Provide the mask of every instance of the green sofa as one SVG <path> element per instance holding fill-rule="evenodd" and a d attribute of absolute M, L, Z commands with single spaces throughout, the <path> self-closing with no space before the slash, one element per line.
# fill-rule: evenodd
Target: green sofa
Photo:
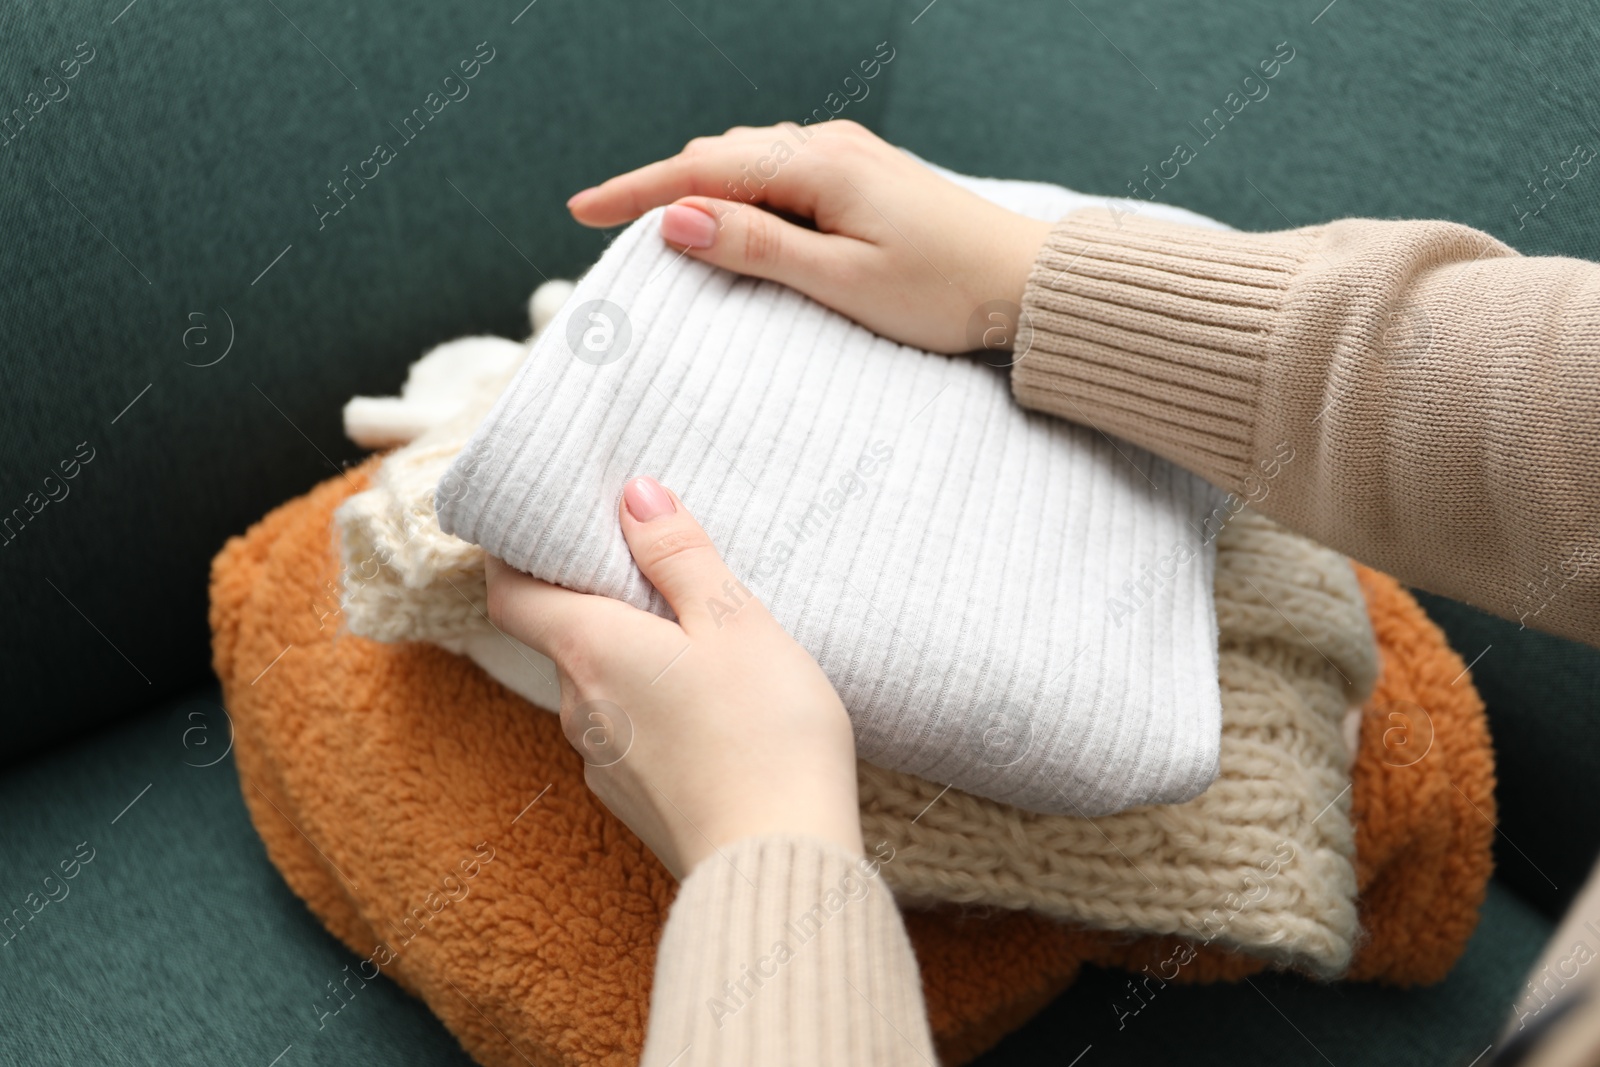
<path fill-rule="evenodd" d="M 0 1064 L 460 1064 L 465 1054 L 420 1004 L 383 982 L 319 1025 L 322 993 L 352 959 L 283 886 L 246 819 L 207 656 L 206 565 L 227 536 L 359 456 L 340 433 L 340 405 L 353 394 L 394 392 L 408 363 L 434 343 L 470 332 L 520 333 L 526 296 L 544 277 L 573 276 L 596 257 L 606 237 L 571 224 L 561 204 L 576 188 L 671 152 L 695 134 L 837 111 L 932 160 L 969 172 L 1042 179 L 1113 196 L 1161 161 L 1284 41 L 1295 57 L 1160 195 L 1243 228 L 1274 229 L 1342 216 L 1447 216 L 1485 229 L 1529 253 L 1600 257 L 1600 176 L 1535 189 L 1579 145 L 1596 144 L 1597 25 L 1581 0 L 1422 0 L 1400 7 L 1361 0 L 1148 0 L 718 3 L 648 0 L 627 5 L 518 0 L 369 3 L 33 0 L 0 10 L 0 203 L 5 451 L 0 547 L 5 693 L 0 752 L 0 893 L 11 918 L 0 943 Z M 1454 975 L 1435 989 L 1401 991 L 1272 977 L 1241 986 L 1173 990 L 1120 1031 L 1111 1007 L 1120 979 L 1092 972 L 983 1060 L 985 1064 L 1102 1063 L 1468 1063 L 1489 1043 L 1538 948 L 1600 849 L 1600 813 L 1590 787 L 1600 774 L 1600 653 L 1428 596 L 1423 601 L 1466 658 L 1490 707 L 1500 766 L 1498 870 L 1479 931 Z M 869 81 L 858 70 L 885 41 L 893 55 Z M 400 146 L 373 164 L 378 141 Z"/>

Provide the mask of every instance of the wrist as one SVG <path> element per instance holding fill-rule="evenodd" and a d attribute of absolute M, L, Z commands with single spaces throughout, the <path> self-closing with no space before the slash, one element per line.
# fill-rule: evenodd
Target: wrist
<path fill-rule="evenodd" d="M 745 839 L 774 836 L 804 837 L 823 841 L 854 858 L 866 855 L 861 830 L 859 802 L 852 764 L 849 782 L 821 783 L 814 789 L 786 789 L 757 796 L 747 792 L 744 805 L 724 805 L 722 817 L 707 822 L 702 833 L 697 832 L 680 843 L 685 875 L 705 859 L 713 857 Z"/>
<path fill-rule="evenodd" d="M 866 860 L 867 856 L 858 825 L 847 836 L 818 830 L 808 826 L 797 826 L 786 823 L 752 830 L 718 842 L 714 848 L 703 842 L 705 847 L 694 853 L 685 855 L 682 874 L 677 877 L 680 883 L 687 880 L 708 861 L 715 863 L 728 860 L 735 852 L 754 842 L 779 840 L 805 842 L 833 853 L 852 863 Z"/>
<path fill-rule="evenodd" d="M 978 282 L 981 298 L 967 320 L 964 350 L 983 353 L 985 361 L 997 366 L 1009 366 L 1011 361 L 1005 354 L 1027 345 L 1025 324 L 1022 319 L 1022 302 L 1030 276 L 1053 227 L 1051 223 L 1008 212 L 1001 212 L 1005 217 L 989 230 L 991 243 L 986 266 Z"/>
<path fill-rule="evenodd" d="M 1019 216 L 1020 222 L 1008 260 L 1008 272 L 1003 281 L 1005 297 L 1020 308 L 1029 278 L 1055 223 Z"/>

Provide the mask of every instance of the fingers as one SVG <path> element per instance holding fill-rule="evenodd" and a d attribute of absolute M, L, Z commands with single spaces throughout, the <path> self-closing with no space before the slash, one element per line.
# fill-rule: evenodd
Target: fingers
<path fill-rule="evenodd" d="M 827 216 L 837 223 L 838 209 L 826 210 L 831 195 L 839 192 L 835 173 L 846 159 L 861 160 L 861 150 L 882 145 L 868 131 L 843 120 L 804 130 L 792 124 L 757 129 L 737 128 L 721 136 L 692 140 L 681 153 L 616 177 L 572 197 L 568 206 L 577 220 L 591 226 L 616 226 L 663 205 L 662 233 L 665 240 L 695 258 L 739 273 L 780 282 L 832 306 L 848 305 L 853 278 L 869 249 L 856 237 L 799 226 L 774 213 L 780 211 L 809 220 Z"/>
<path fill-rule="evenodd" d="M 686 251 L 693 258 L 746 275 L 773 280 L 828 303 L 828 290 L 860 250 L 860 242 L 848 237 L 825 234 L 799 226 L 761 208 L 698 196 L 681 199 L 667 208 L 662 218 L 662 236 L 668 243 Z"/>
<path fill-rule="evenodd" d="M 568 650 L 594 629 L 597 613 L 606 610 L 605 605 L 618 603 L 550 584 L 515 569 L 493 557 L 487 557 L 488 616 L 492 624 L 557 663 L 562 663 Z"/>
<path fill-rule="evenodd" d="M 676 496 L 649 477 L 634 478 L 624 487 L 621 526 L 639 568 L 677 614 L 680 626 L 690 632 L 707 624 L 720 626 L 724 619 L 753 598 L 724 563 L 707 535 Z"/>
<path fill-rule="evenodd" d="M 792 123 L 760 128 L 735 128 L 720 136 L 694 139 L 678 154 L 615 177 L 573 196 L 567 204 L 575 219 L 588 226 L 609 227 L 630 221 L 650 210 L 692 196 L 765 204 L 808 218 L 815 217 L 818 199 L 826 194 L 816 164 L 836 156 L 835 150 L 846 144 L 859 144 L 877 139 L 857 124 L 841 120 L 803 129 Z"/>
<path fill-rule="evenodd" d="M 749 136 L 763 131 L 739 131 L 712 138 L 697 138 L 676 155 L 617 176 L 575 195 L 567 204 L 577 222 L 596 227 L 608 227 L 630 221 L 650 210 L 690 195 L 737 199 L 748 202 L 766 201 L 770 195 L 778 196 L 772 182 L 751 180 L 750 167 L 763 153 L 759 143 Z"/>
<path fill-rule="evenodd" d="M 624 488 L 621 527 L 640 570 L 671 606 L 685 632 L 706 624 L 720 627 L 724 619 L 752 601 L 752 594 L 733 576 L 703 530 L 675 496 L 648 476 L 631 480 Z M 637 652 L 641 642 L 653 645 L 664 635 L 653 632 L 657 627 L 676 632 L 671 623 L 605 597 L 583 594 L 536 579 L 490 556 L 486 561 L 489 618 L 493 624 L 568 670 L 578 662 L 595 661 L 598 649 L 628 646 Z"/>

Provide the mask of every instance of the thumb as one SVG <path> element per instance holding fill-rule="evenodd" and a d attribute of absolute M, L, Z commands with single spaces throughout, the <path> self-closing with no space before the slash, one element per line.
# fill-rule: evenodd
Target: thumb
<path fill-rule="evenodd" d="M 855 250 L 849 247 L 858 243 L 851 238 L 825 234 L 799 226 L 763 208 L 741 202 L 702 197 L 686 197 L 665 208 L 660 228 L 664 239 L 699 260 L 746 275 L 772 280 L 794 288 L 826 304 L 828 280 L 839 275 L 841 259 Z"/>
<path fill-rule="evenodd" d="M 620 525 L 638 567 L 674 611 L 686 632 L 708 623 L 720 627 L 722 619 L 752 598 L 721 558 L 703 529 L 675 495 L 650 477 L 637 477 L 625 484 Z"/>

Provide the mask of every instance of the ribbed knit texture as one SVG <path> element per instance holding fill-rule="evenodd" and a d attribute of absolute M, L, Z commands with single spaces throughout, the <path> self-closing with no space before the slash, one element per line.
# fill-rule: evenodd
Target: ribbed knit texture
<path fill-rule="evenodd" d="M 1221 494 L 1195 476 L 1091 430 L 1020 411 L 1001 375 L 973 360 L 936 356 L 890 342 L 792 290 L 685 259 L 661 240 L 655 212 L 620 234 L 533 348 L 511 386 L 441 482 L 437 508 L 441 527 L 539 578 L 670 614 L 634 565 L 617 523 L 618 494 L 627 477 L 648 473 L 681 494 L 737 576 L 820 664 L 851 714 L 862 758 L 1035 811 L 1092 815 L 1195 797 L 1216 775 L 1220 727 L 1211 575 L 1214 531 L 1202 522 L 1221 506 Z M 1019 203 L 1048 217 L 1085 197 L 1028 184 Z M 600 355 L 574 348 L 576 337 L 610 328 L 615 351 Z M 981 194 L 1012 203 L 1014 183 L 971 183 Z"/>
<path fill-rule="evenodd" d="M 1593 643 L 1600 642 L 1600 359 L 1600 267 L 1560 258 L 1522 258 L 1489 236 L 1451 223 L 1348 220 L 1303 230 L 1258 235 L 1213 231 L 1120 212 L 1084 208 L 1059 221 L 1036 263 L 1023 300 L 1034 330 L 1033 347 L 1012 370 L 1014 394 L 1025 405 L 1110 431 L 1256 501 L 1261 512 L 1400 579 L 1533 626 Z M 1262 471 L 1281 452 L 1295 459 L 1271 478 Z"/>
<path fill-rule="evenodd" d="M 1178 226 L 1095 209 L 1083 209 L 1057 225 L 1037 259 L 1024 300 L 1035 330 L 1033 344 L 1013 369 L 1013 387 L 1024 404 L 1082 422 L 1093 419 L 1102 429 L 1172 454 L 1204 459 L 1203 473 L 1219 484 L 1240 487 L 1253 459 L 1254 416 L 1267 335 L 1286 289 L 1311 237 L 1298 242 Z"/>
<path fill-rule="evenodd" d="M 1218 534 L 1214 597 L 1219 622 L 1222 725 L 1219 781 L 1182 806 L 1146 807 L 1091 821 L 1071 815 L 1040 815 L 862 761 L 857 774 L 866 839 L 901 845 L 882 875 L 902 900 L 1025 909 L 1111 931 L 1185 935 L 1328 976 L 1345 970 L 1358 937 L 1348 800 L 1350 780 L 1343 729 L 1347 706 L 1363 697 L 1378 669 L 1365 603 L 1347 561 L 1245 508 Z M 489 626 L 483 610 L 483 550 L 443 533 L 431 515 L 433 487 L 470 431 L 471 413 L 486 395 L 463 376 L 462 417 L 448 419 L 376 466 L 369 488 L 341 504 L 335 522 L 344 545 L 344 626 L 355 635 L 390 641 L 430 641 L 466 654 L 502 683 L 537 706 L 558 707 L 553 664 Z M 1249 898 L 1249 909 L 1231 908 L 1227 901 Z"/>
<path fill-rule="evenodd" d="M 894 899 L 878 879 L 878 865 L 817 840 L 773 834 L 736 843 L 702 862 L 684 881 L 659 944 L 643 1065 L 647 1067 L 700 1067 L 777 1063 L 927 1067 L 935 1058 L 914 957 Z"/>

